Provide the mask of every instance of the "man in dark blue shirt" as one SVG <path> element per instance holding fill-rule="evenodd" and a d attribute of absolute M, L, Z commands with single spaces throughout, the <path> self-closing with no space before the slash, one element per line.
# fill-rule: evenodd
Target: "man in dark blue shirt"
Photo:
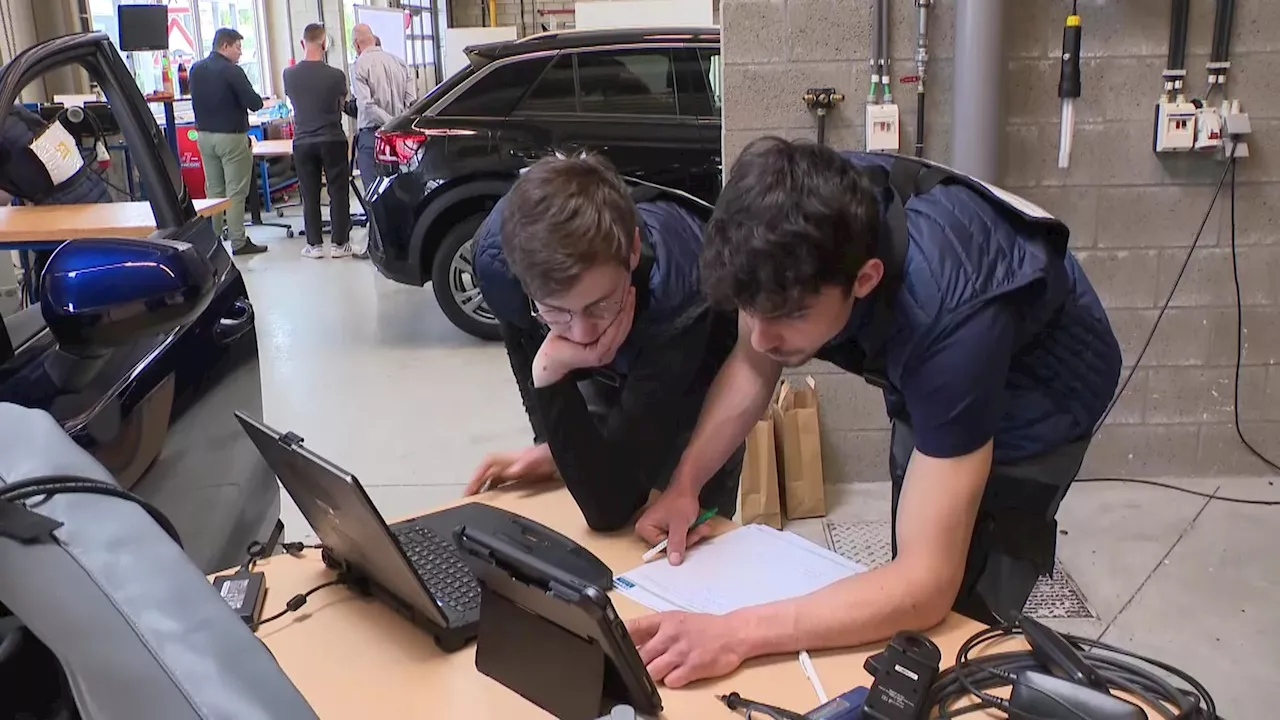
<path fill-rule="evenodd" d="M 1079 264 L 1066 249 L 1068 228 L 1028 201 L 943 168 L 887 155 L 837 152 L 819 145 L 764 137 L 749 145 L 735 164 L 708 227 L 702 255 L 702 285 L 712 302 L 739 312 L 739 341 L 710 389 L 694 435 L 661 498 L 637 521 L 636 532 L 651 542 L 667 535 L 672 563 L 687 544 L 687 529 L 698 512 L 696 494 L 704 477 L 745 437 L 767 406 L 782 370 L 817 358 L 832 362 L 882 388 L 893 427 L 891 446 L 894 560 L 798 599 L 754 607 L 721 616 L 663 613 L 638 619 L 629 627 L 653 678 L 673 686 L 730 672 L 748 657 L 810 649 L 854 646 L 937 625 L 953 610 L 988 623 L 1014 620 L 1039 576 L 1052 570 L 1058 506 L 1078 471 L 1096 423 L 1101 420 L 1118 384 L 1122 356 L 1102 306 Z"/>
<path fill-rule="evenodd" d="M 246 199 L 249 193 L 253 163 L 250 141 L 246 133 L 249 129 L 248 112 L 260 110 L 265 105 L 238 64 L 242 51 L 242 35 L 233 28 L 221 28 L 214 34 L 213 53 L 193 65 L 189 73 L 191 98 L 205 178 L 207 197 L 227 197 L 232 201 L 226 212 L 215 215 L 213 221 L 215 232 L 221 235 L 224 225 L 235 256 L 265 252 L 267 248 L 254 243 L 246 237 L 244 220 Z"/>

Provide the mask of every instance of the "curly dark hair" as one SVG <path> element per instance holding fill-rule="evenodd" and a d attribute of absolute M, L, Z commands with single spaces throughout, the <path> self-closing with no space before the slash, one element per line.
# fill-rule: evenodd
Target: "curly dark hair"
<path fill-rule="evenodd" d="M 725 309 L 740 309 L 764 316 L 781 316 L 801 310 L 807 298 L 832 285 L 850 293 L 860 268 L 875 254 L 880 222 L 878 195 L 866 176 L 836 151 L 816 143 L 765 136 L 750 142 L 735 162 L 708 226 L 701 258 L 701 276 L 705 292 L 713 305 Z"/>

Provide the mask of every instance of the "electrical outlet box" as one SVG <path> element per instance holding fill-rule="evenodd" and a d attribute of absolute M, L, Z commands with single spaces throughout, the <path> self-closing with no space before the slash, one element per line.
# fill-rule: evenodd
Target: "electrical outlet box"
<path fill-rule="evenodd" d="M 900 115 L 898 106 L 893 103 L 876 103 L 866 105 L 866 150 L 872 152 L 897 152 L 900 148 Z"/>
<path fill-rule="evenodd" d="M 1247 113 L 1241 112 L 1237 110 L 1229 112 L 1223 116 L 1224 127 L 1227 134 L 1234 136 L 1246 135 L 1251 133 L 1251 122 Z"/>
<path fill-rule="evenodd" d="M 1213 150 L 1222 146 L 1223 140 L 1223 130 L 1222 115 L 1217 107 L 1205 107 L 1198 110 L 1195 123 L 1196 137 L 1194 148 L 1198 150 Z"/>
<path fill-rule="evenodd" d="M 1249 157 L 1249 146 L 1244 137 L 1252 133 L 1250 117 L 1240 110 L 1240 104 L 1237 99 L 1223 104 L 1222 119 L 1224 137 L 1221 158 L 1233 158 L 1237 159 Z"/>
<path fill-rule="evenodd" d="M 1198 110 L 1195 105 L 1187 102 L 1162 102 L 1157 105 L 1154 148 L 1157 153 L 1190 151 L 1195 147 L 1196 135 L 1196 118 Z"/>

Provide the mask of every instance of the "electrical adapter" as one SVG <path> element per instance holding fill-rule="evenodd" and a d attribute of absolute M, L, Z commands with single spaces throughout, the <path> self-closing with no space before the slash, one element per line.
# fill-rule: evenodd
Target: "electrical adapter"
<path fill-rule="evenodd" d="M 1146 720 L 1147 714 L 1143 709 L 1123 699 L 1048 674 L 1026 670 L 1018 673 L 1009 699 L 1010 716 L 1036 718 L 1040 720 L 1078 720 L 1083 717 L 1092 720 Z"/>
<path fill-rule="evenodd" d="M 260 620 L 265 599 L 266 589 L 264 572 L 242 569 L 230 575 L 216 576 L 212 582 L 213 587 L 247 626 L 252 627 Z"/>
<path fill-rule="evenodd" d="M 924 634 L 902 630 L 894 636 L 884 651 L 866 658 L 864 669 L 875 679 L 863 704 L 862 717 L 868 720 L 924 720 L 930 711 L 929 692 L 939 672 L 941 650 Z"/>

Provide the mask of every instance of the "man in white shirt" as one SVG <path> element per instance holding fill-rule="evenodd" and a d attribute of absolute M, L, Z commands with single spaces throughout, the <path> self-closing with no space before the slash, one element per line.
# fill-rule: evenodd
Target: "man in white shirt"
<path fill-rule="evenodd" d="M 376 176 L 374 153 L 375 132 L 385 123 L 402 113 L 417 99 L 409 68 L 404 61 L 381 48 L 369 25 L 361 23 L 353 27 L 353 43 L 359 55 L 352 68 L 353 93 L 357 102 L 357 124 L 356 145 L 357 163 L 366 191 Z"/>

